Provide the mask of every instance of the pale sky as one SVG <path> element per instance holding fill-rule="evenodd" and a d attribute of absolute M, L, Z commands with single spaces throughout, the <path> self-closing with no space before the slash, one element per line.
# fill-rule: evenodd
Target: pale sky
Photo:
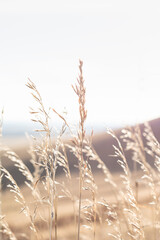
<path fill-rule="evenodd" d="M 0 109 L 4 108 L 5 113 L 4 116 L 5 122 L 29 122 L 30 116 L 28 112 L 29 105 L 34 107 L 34 102 L 25 85 L 28 77 L 36 84 L 43 98 L 47 108 L 51 106 L 61 113 L 65 108 L 68 113 L 68 117 L 71 122 L 78 121 L 77 99 L 71 87 L 75 82 L 78 75 L 78 62 L 79 58 L 83 60 L 84 64 L 84 77 L 86 81 L 86 106 L 88 110 L 88 124 L 117 125 L 139 122 L 159 117 L 160 115 L 159 105 L 160 99 L 159 89 L 160 85 L 160 1 L 134 0 L 136 1 L 122 0 L 55 0 L 0 0 Z"/>

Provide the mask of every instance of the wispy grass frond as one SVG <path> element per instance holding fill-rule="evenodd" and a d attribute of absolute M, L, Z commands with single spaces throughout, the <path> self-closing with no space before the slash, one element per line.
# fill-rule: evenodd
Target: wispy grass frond
<path fill-rule="evenodd" d="M 6 220 L 5 221 L 5 216 L 0 216 L 0 235 L 2 240 L 2 237 L 7 237 L 7 239 L 12 240 L 17 240 L 16 236 L 15 235 L 10 228 Z"/>

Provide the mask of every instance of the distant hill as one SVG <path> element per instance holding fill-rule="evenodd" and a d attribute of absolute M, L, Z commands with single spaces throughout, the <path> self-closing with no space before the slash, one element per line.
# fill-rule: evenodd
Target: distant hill
<path fill-rule="evenodd" d="M 108 167 L 112 172 L 116 172 L 121 170 L 120 166 L 117 164 L 116 163 L 116 159 L 112 157 L 108 156 L 114 154 L 114 151 L 112 145 L 115 144 L 115 140 L 109 135 L 106 133 L 102 133 L 104 134 L 97 135 L 95 136 L 93 141 L 93 145 L 96 151 L 102 160 L 105 162 Z M 155 136 L 160 143 L 160 118 L 159 118 L 157 119 L 156 119 L 149 121 L 149 123 Z M 122 129 L 118 129 L 114 131 L 117 137 L 118 137 L 123 147 L 124 148 L 125 148 L 125 144 L 123 142 L 120 138 L 121 132 Z M 125 150 L 125 155 L 127 159 L 127 160 L 131 159 L 131 153 L 130 151 L 126 152 Z M 152 162 L 150 161 L 153 161 L 150 156 L 146 155 L 146 159 L 151 162 L 149 163 L 153 166 Z M 131 170 L 133 169 L 133 163 L 134 162 L 130 161 L 128 163 Z M 143 122 L 142 124 L 139 124 L 142 131 L 143 131 L 144 126 Z M 143 137 L 144 144 L 145 146 L 145 140 Z"/>

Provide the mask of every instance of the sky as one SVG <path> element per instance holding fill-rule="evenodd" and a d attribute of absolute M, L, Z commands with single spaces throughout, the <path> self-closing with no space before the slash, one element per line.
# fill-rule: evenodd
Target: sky
<path fill-rule="evenodd" d="M 79 71 L 78 69 L 79 59 L 83 60 L 83 70 L 86 88 L 86 106 L 88 110 L 88 114 L 87 125 L 118 126 L 146 121 L 160 116 L 159 104 L 160 100 L 159 88 L 160 84 L 160 1 L 137 0 L 133 1 L 123 0 L 80 0 L 82 1 L 70 0 L 0 0 L 0 109 L 4 108 L 4 122 L 9 123 L 30 123 L 29 106 L 35 107 L 35 103 L 32 98 L 29 90 L 25 85 L 29 77 L 35 83 L 42 96 L 46 108 L 53 107 L 60 113 L 67 111 L 67 117 L 72 124 L 78 121 L 78 102 L 71 86 L 75 84 Z"/>

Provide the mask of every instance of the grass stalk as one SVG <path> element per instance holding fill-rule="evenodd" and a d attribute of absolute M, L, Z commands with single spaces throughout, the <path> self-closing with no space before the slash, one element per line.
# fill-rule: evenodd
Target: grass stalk
<path fill-rule="evenodd" d="M 82 196 L 82 180 L 83 182 L 82 173 L 82 156 L 81 158 L 80 164 L 80 168 L 79 183 L 79 202 L 78 217 L 78 240 L 80 239 L 80 233 L 81 219 L 81 210 Z"/>
<path fill-rule="evenodd" d="M 85 108 L 85 93 L 86 91 L 84 85 L 83 73 L 82 70 L 83 63 L 80 59 L 79 64 L 79 72 L 80 70 L 79 76 L 77 80 L 77 85 L 75 85 L 75 87 L 72 86 L 77 96 L 78 96 L 79 108 L 80 119 L 79 126 L 78 141 L 77 139 L 78 144 L 78 148 L 79 162 L 79 200 L 78 219 L 78 235 L 77 239 L 79 240 L 80 239 L 80 235 L 81 217 L 81 213 L 82 195 L 82 191 L 83 175 L 83 161 L 84 163 L 83 154 L 83 147 L 85 135 L 84 124 L 85 121 L 87 116 L 87 112 Z"/>

